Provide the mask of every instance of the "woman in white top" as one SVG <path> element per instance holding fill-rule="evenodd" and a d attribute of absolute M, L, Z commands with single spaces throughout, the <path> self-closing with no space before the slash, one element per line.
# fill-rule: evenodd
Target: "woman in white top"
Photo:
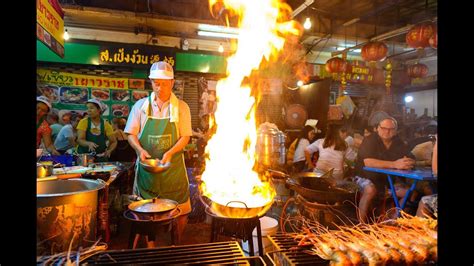
<path fill-rule="evenodd" d="M 344 171 L 344 163 L 345 159 L 354 160 L 355 154 L 340 135 L 340 125 L 330 124 L 328 128 L 324 139 L 319 139 L 305 148 L 305 153 L 306 161 L 310 167 L 326 172 L 333 168 L 333 178 L 338 179 L 343 179 Z M 315 167 L 311 160 L 312 153 L 319 151 L 319 158 Z"/>
<path fill-rule="evenodd" d="M 311 141 L 312 142 L 316 135 L 315 128 L 311 126 L 307 125 L 303 129 L 298 137 L 298 139 L 296 143 L 296 148 L 294 153 L 293 162 L 293 172 L 297 173 L 303 171 L 305 167 L 306 163 L 305 153 L 304 151 L 306 147 L 310 145 Z"/>

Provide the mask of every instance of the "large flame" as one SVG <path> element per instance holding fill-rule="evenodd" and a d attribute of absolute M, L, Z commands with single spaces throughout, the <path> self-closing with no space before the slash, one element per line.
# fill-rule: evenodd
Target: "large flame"
<path fill-rule="evenodd" d="M 286 35 L 300 35 L 294 21 L 284 22 L 282 17 L 291 13 L 290 7 L 286 4 L 276 0 L 226 0 L 217 2 L 221 6 L 232 10 L 232 14 L 238 14 L 240 32 L 235 53 L 227 59 L 227 78 L 220 80 L 217 85 L 216 91 L 218 104 L 215 115 L 216 132 L 208 142 L 206 149 L 206 167 L 201 178 L 203 182 L 201 188 L 204 196 L 208 197 L 215 203 L 225 206 L 241 208 L 245 206 L 249 208 L 256 208 L 269 205 L 273 200 L 275 192 L 270 184 L 260 179 L 258 173 L 253 170 L 255 162 L 255 150 L 257 135 L 255 116 L 256 98 L 252 95 L 251 88 L 247 85 L 242 85 L 243 81 L 249 76 L 253 70 L 257 70 L 263 61 L 268 62 L 272 61 L 283 47 Z M 210 6 L 216 4 L 216 0 L 210 0 Z"/>

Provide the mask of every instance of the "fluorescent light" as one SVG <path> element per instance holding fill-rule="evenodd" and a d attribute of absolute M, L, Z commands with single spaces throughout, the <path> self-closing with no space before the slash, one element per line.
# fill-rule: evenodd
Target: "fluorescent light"
<path fill-rule="evenodd" d="M 404 100 L 405 100 L 406 103 L 412 102 L 413 101 L 413 97 L 411 96 L 406 96 Z"/>
<path fill-rule="evenodd" d="M 237 28 L 220 26 L 216 25 L 203 24 L 199 24 L 198 26 L 198 30 L 205 31 L 213 32 L 226 33 L 235 34 L 239 34 L 240 30 Z"/>
<path fill-rule="evenodd" d="M 356 53 L 361 53 L 361 49 L 355 49 L 351 52 Z"/>
<path fill-rule="evenodd" d="M 199 31 L 197 32 L 199 36 L 213 37 L 222 38 L 232 38 L 237 39 L 239 36 L 235 34 L 227 33 L 216 32 L 206 31 Z"/>
<path fill-rule="evenodd" d="M 347 49 L 344 47 L 337 47 L 336 49 L 337 51 L 341 51 Z"/>

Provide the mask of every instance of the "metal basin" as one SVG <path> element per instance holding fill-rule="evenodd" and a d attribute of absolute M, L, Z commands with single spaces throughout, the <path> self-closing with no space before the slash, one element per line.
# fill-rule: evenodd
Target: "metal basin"
<path fill-rule="evenodd" d="M 140 161 L 141 166 L 147 171 L 153 173 L 158 173 L 166 170 L 170 168 L 171 164 L 170 162 L 169 162 L 165 164 L 161 164 L 159 159 L 145 159 L 147 160 Z"/>
<path fill-rule="evenodd" d="M 106 183 L 101 180 L 77 179 L 71 179 L 67 180 L 57 180 L 37 182 L 37 256 L 48 255 L 67 251 L 72 241 L 72 250 L 77 250 L 80 245 L 84 248 L 93 244 L 96 239 L 96 229 L 98 197 L 98 190 L 103 189 Z"/>

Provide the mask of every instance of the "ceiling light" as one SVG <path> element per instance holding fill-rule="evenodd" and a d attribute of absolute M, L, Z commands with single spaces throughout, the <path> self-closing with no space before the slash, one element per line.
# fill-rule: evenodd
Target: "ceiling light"
<path fill-rule="evenodd" d="M 235 34 L 227 33 L 216 32 L 204 31 L 199 31 L 197 32 L 199 36 L 213 37 L 222 38 L 232 38 L 237 39 L 239 36 Z"/>
<path fill-rule="evenodd" d="M 224 48 L 222 44 L 220 44 L 218 50 L 221 54 L 222 53 L 224 52 Z"/>
<path fill-rule="evenodd" d="M 337 51 L 341 51 L 347 49 L 344 47 L 337 47 L 336 49 Z"/>
<path fill-rule="evenodd" d="M 310 29 L 312 25 L 311 21 L 309 17 L 307 17 L 305 21 L 303 26 L 304 26 L 305 29 Z"/>
<path fill-rule="evenodd" d="M 304 82 L 300 80 L 297 82 L 297 86 L 303 86 L 304 84 Z"/>
<path fill-rule="evenodd" d="M 69 41 L 70 37 L 66 28 L 65 31 L 63 35 L 63 39 L 67 41 L 68 39 Z"/>
<path fill-rule="evenodd" d="M 198 26 L 198 30 L 203 31 L 215 32 L 224 33 L 236 34 L 238 35 L 240 31 L 238 28 L 231 27 L 227 27 L 215 25 L 203 24 L 199 24 Z"/>
<path fill-rule="evenodd" d="M 413 101 L 413 97 L 411 96 L 406 96 L 404 100 L 405 100 L 406 103 L 412 102 Z"/>
<path fill-rule="evenodd" d="M 355 49 L 351 52 L 356 53 L 361 53 L 361 49 Z"/>

